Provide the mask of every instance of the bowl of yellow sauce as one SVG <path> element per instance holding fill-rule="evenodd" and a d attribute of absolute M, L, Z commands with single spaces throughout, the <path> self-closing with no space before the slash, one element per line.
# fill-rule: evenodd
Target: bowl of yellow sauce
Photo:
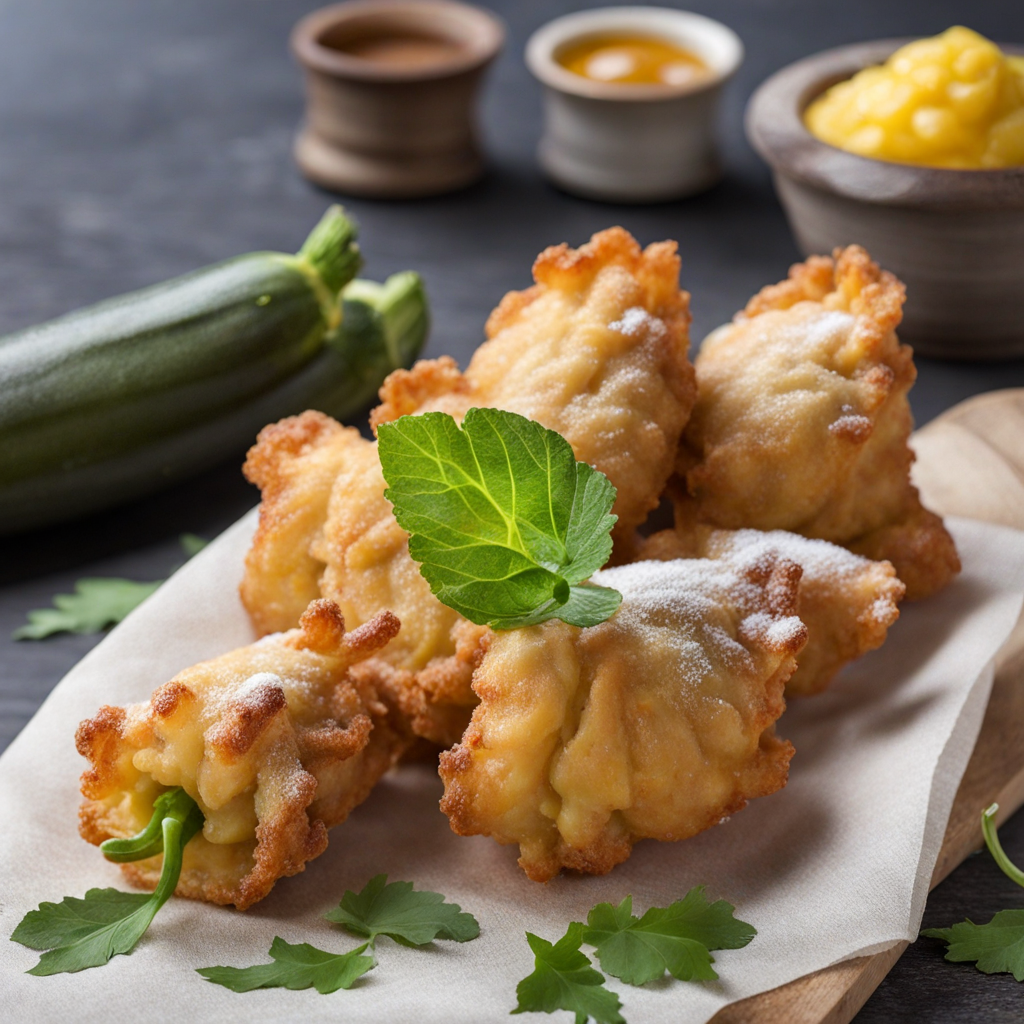
<path fill-rule="evenodd" d="M 583 11 L 558 18 L 539 29 L 527 43 L 526 63 L 545 89 L 545 127 L 538 154 L 542 169 L 563 189 L 592 198 L 626 202 L 650 202 L 677 198 L 704 190 L 716 182 L 721 172 L 715 133 L 718 103 L 723 87 L 742 62 L 743 46 L 734 33 L 723 24 L 696 14 L 664 8 L 636 6 Z"/>
<path fill-rule="evenodd" d="M 857 242 L 908 285 L 902 334 L 923 354 L 962 359 L 1024 357 L 1024 47 L 995 43 L 963 26 L 955 26 L 935 37 L 910 40 L 887 40 L 839 48 L 802 60 L 773 75 L 754 93 L 746 113 L 748 138 L 773 169 L 776 188 L 800 248 L 807 254 Z"/>
<path fill-rule="evenodd" d="M 592 82 L 626 85 L 683 86 L 696 85 L 713 75 L 708 64 L 695 52 L 675 42 L 655 36 L 622 32 L 598 34 L 572 40 L 556 52 L 555 60 L 565 69 Z"/>

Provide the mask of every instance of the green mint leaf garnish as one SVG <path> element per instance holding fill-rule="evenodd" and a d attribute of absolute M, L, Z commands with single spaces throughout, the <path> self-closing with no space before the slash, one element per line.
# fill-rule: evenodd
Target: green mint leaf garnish
<path fill-rule="evenodd" d="M 576 1024 L 585 1024 L 591 1018 L 602 1024 L 626 1024 L 620 1012 L 621 1003 L 617 995 L 604 987 L 604 976 L 592 967 L 589 959 L 580 949 L 583 938 L 583 925 L 574 921 L 565 934 L 555 945 L 529 932 L 525 935 L 535 958 L 535 970 L 519 983 L 516 990 L 518 1003 L 511 1013 L 534 1012 L 552 1013 L 558 1009 L 574 1012 Z"/>
<path fill-rule="evenodd" d="M 305 943 L 291 944 L 276 936 L 268 952 L 274 963 L 241 968 L 219 966 L 197 969 L 197 973 L 212 982 L 237 992 L 246 992 L 261 988 L 282 987 L 294 990 L 314 988 L 321 994 L 328 994 L 341 989 L 349 989 L 355 981 L 377 965 L 373 956 L 360 955 L 367 949 L 367 943 L 345 954 L 329 953 Z"/>
<path fill-rule="evenodd" d="M 445 939 L 463 942 L 475 939 L 480 933 L 478 921 L 470 914 L 462 911 L 458 904 L 446 903 L 443 894 L 426 891 L 414 891 L 412 882 L 387 882 L 387 874 L 378 874 L 358 893 L 346 891 L 338 907 L 325 915 L 327 920 L 341 925 L 351 932 L 369 938 L 371 946 L 379 935 L 385 935 L 406 946 L 422 946 L 436 939 Z"/>
<path fill-rule="evenodd" d="M 107 963 L 114 955 L 130 953 L 149 926 L 156 914 L 173 893 L 181 871 L 183 848 L 202 826 L 203 818 L 198 806 L 186 796 L 175 796 L 173 803 L 161 819 L 161 843 L 164 856 L 160 878 L 154 893 L 126 893 L 112 889 L 90 889 L 83 898 L 68 897 L 58 904 L 45 902 L 25 916 L 11 935 L 12 940 L 37 950 L 46 950 L 35 967 L 26 973 L 40 976 L 75 972 Z"/>
<path fill-rule="evenodd" d="M 949 928 L 937 928 L 922 930 L 921 936 L 943 940 L 949 945 L 944 959 L 954 962 L 975 962 L 978 969 L 986 974 L 1011 973 L 1018 982 L 1024 981 L 1024 909 L 998 911 L 988 924 L 976 925 L 968 919 Z M 982 829 L 987 847 L 1001 869 L 1012 880 L 1024 888 L 1024 873 L 1009 860 L 998 838 L 995 822 L 999 804 L 994 803 L 982 812 Z"/>
<path fill-rule="evenodd" d="M 627 896 L 617 907 L 607 903 L 598 904 L 589 914 L 582 941 L 597 948 L 597 956 L 604 971 L 632 985 L 639 985 L 663 977 L 665 970 L 681 981 L 717 979 L 710 950 L 740 948 L 748 944 L 756 933 L 754 927 L 733 917 L 734 907 L 722 899 L 710 904 L 701 885 L 690 890 L 685 897 L 664 908 L 651 908 L 639 919 L 632 915 L 632 896 Z"/>
<path fill-rule="evenodd" d="M 159 587 L 162 581 L 142 583 L 116 578 L 89 578 L 76 581 L 74 594 L 59 594 L 53 598 L 53 608 L 32 610 L 28 614 L 28 623 L 12 633 L 15 640 L 31 639 L 36 640 L 61 632 L 84 634 L 98 633 L 108 626 L 120 622 Z"/>
<path fill-rule="evenodd" d="M 410 535 L 410 551 L 436 598 L 475 623 L 508 630 L 557 618 L 577 626 L 596 625 L 611 616 L 622 600 L 619 592 L 583 583 L 610 558 L 612 546 L 610 531 L 617 518 L 609 513 L 617 492 L 605 475 L 575 459 L 571 446 L 560 435 L 531 420 L 503 410 L 478 408 L 468 410 L 461 429 L 452 417 L 439 411 L 404 417 L 378 428 L 378 452 L 397 521 Z"/>

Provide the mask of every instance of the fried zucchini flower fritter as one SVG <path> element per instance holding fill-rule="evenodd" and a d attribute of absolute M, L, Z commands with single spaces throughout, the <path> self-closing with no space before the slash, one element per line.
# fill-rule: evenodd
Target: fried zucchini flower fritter
<path fill-rule="evenodd" d="M 798 656 L 797 670 L 786 684 L 786 697 L 809 695 L 822 691 L 840 669 L 847 663 L 884 644 L 890 626 L 899 618 L 899 603 L 906 590 L 889 562 L 872 561 L 833 544 L 782 531 L 726 530 L 680 525 L 677 529 L 661 531 L 642 541 L 641 557 L 653 559 L 700 558 L 722 559 L 741 565 L 752 562 L 773 551 L 800 565 L 803 571 L 799 586 L 798 613 L 808 629 L 808 642 Z"/>
<path fill-rule="evenodd" d="M 491 635 L 472 682 L 481 702 L 461 743 L 440 757 L 445 793 L 441 805 L 459 835 L 485 834 L 520 847 L 520 864 L 531 880 L 548 881 L 564 867 L 600 875 L 627 858 L 637 839 L 681 840 L 710 827 L 756 798 L 784 787 L 793 746 L 775 736 L 774 724 L 784 709 L 783 690 L 807 637 L 806 627 L 795 614 L 800 566 L 767 552 L 743 566 L 701 559 L 637 563 L 597 573 L 592 581 L 619 589 L 624 599 L 616 615 L 600 625 L 582 629 L 557 622 Z"/>
<path fill-rule="evenodd" d="M 955 545 L 939 517 L 923 507 L 908 473 L 914 456 L 907 442 L 913 426 L 907 394 L 916 376 L 911 349 L 899 342 L 895 330 L 902 317 L 904 286 L 890 273 L 881 271 L 860 246 L 851 246 L 830 258 L 814 257 L 792 268 L 788 281 L 764 288 L 733 321 L 709 334 L 696 361 L 699 395 L 684 437 L 679 464 L 698 522 L 729 529 L 785 530 L 839 544 L 872 559 L 891 561 L 910 599 L 919 599 L 944 587 L 960 569 Z"/>
<path fill-rule="evenodd" d="M 622 227 L 599 232 L 579 250 L 561 244 L 543 251 L 534 265 L 535 286 L 507 294 L 487 322 L 487 338 L 462 374 L 450 357 L 417 363 L 412 370 L 392 373 L 381 390 L 382 405 L 370 416 L 373 426 L 406 415 L 439 409 L 461 419 L 470 407 L 495 407 L 527 416 L 562 434 L 582 460 L 604 473 L 616 487 L 617 536 L 624 545 L 657 502 L 673 467 L 675 450 L 695 397 L 694 373 L 688 359 L 689 296 L 678 287 L 679 262 L 674 243 L 657 243 L 643 250 Z M 246 473 L 262 490 L 260 525 L 247 561 L 241 596 L 258 632 L 291 628 L 307 602 L 321 595 L 337 602 L 350 625 L 363 624 L 383 609 L 391 609 L 404 623 L 400 636 L 381 655 L 389 670 L 378 677 L 419 735 L 448 746 L 459 739 L 476 699 L 469 686 L 480 630 L 437 601 L 408 554 L 408 537 L 394 519 L 374 443 L 318 413 L 309 412 L 266 428 L 247 458 Z"/>
<path fill-rule="evenodd" d="M 107 706 L 80 725 L 76 739 L 79 752 L 92 762 L 82 777 L 81 835 L 93 844 L 138 833 L 150 817 L 155 798 L 170 787 L 182 787 L 198 804 L 205 818 L 203 829 L 186 847 L 176 894 L 245 909 L 268 894 L 277 879 L 298 873 L 327 847 L 327 829 L 344 820 L 400 755 L 410 740 L 393 728 L 369 678 L 356 679 L 350 668 L 380 650 L 399 630 L 399 621 L 388 611 L 349 633 L 335 603 L 318 599 L 303 613 L 298 630 L 274 636 L 187 669 L 155 690 L 150 701 L 124 708 Z M 152 889 L 160 875 L 160 856 L 121 865 L 133 883 Z"/>

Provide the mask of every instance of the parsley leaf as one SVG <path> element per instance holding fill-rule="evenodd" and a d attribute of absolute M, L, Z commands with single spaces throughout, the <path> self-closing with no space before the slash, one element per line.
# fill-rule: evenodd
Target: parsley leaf
<path fill-rule="evenodd" d="M 11 940 L 36 950 L 43 951 L 70 944 L 87 937 L 99 928 L 116 923 L 131 915 L 150 900 L 150 893 L 129 893 L 110 888 L 104 889 L 90 889 L 83 898 L 67 897 L 59 903 L 44 902 L 24 917 L 11 935 Z"/>
<path fill-rule="evenodd" d="M 436 598 L 474 622 L 506 630 L 557 618 L 577 626 L 596 625 L 612 615 L 622 600 L 618 591 L 583 583 L 610 558 L 612 546 L 610 531 L 617 518 L 609 513 L 617 492 L 605 475 L 576 460 L 571 447 L 560 435 L 527 418 L 498 409 L 471 408 L 461 428 L 451 416 L 438 412 L 402 417 L 378 428 L 378 449 L 396 519 L 410 535 L 410 551 Z"/>
<path fill-rule="evenodd" d="M 245 968 L 223 967 L 212 967 L 197 969 L 198 973 L 208 980 L 237 992 L 246 992 L 261 988 L 280 987 L 296 990 L 314 987 L 320 994 L 328 994 L 341 989 L 349 989 L 356 980 L 377 965 L 373 956 L 360 955 L 367 949 L 367 943 L 345 954 L 335 954 L 324 951 L 305 943 L 291 944 L 276 936 L 268 952 L 274 963 L 257 965 Z"/>
<path fill-rule="evenodd" d="M 968 919 L 949 928 L 937 928 L 922 930 L 921 936 L 943 940 L 949 945 L 944 959 L 953 962 L 975 962 L 978 969 L 984 973 L 1012 973 L 1017 982 L 1024 981 L 1024 909 L 998 911 L 987 924 L 976 925 Z M 1018 885 L 1024 886 L 1024 872 L 1011 862 L 999 841 L 995 824 L 998 804 L 994 803 L 982 812 L 982 830 L 988 849 L 1003 872 Z"/>
<path fill-rule="evenodd" d="M 32 610 L 28 614 L 29 622 L 12 633 L 15 640 L 30 639 L 37 640 L 59 632 L 85 634 L 101 632 L 105 627 L 121 621 L 159 587 L 162 581 L 143 583 L 117 578 L 88 578 L 77 581 L 74 594 L 59 594 L 53 598 L 53 608 Z"/>
<path fill-rule="evenodd" d="M 478 922 L 471 914 L 463 912 L 457 904 L 446 903 L 443 894 L 426 891 L 414 891 L 412 882 L 387 883 L 387 874 L 379 874 L 370 880 L 359 893 L 346 891 L 338 907 L 325 915 L 326 919 L 370 940 L 372 946 L 378 935 L 385 935 L 406 946 L 422 946 L 437 938 L 465 942 L 476 938 L 480 931 Z"/>
<path fill-rule="evenodd" d="M 710 950 L 740 948 L 748 944 L 757 932 L 752 926 L 734 918 L 732 905 L 721 899 L 709 904 L 702 885 L 690 890 L 685 897 L 664 908 L 652 907 L 639 919 L 632 915 L 632 897 L 628 896 L 616 907 L 609 903 L 600 903 L 589 913 L 582 941 L 595 947 L 602 968 L 608 973 L 632 985 L 640 985 L 663 976 L 665 971 L 682 981 L 717 979 Z"/>
<path fill-rule="evenodd" d="M 30 639 L 38 640 L 59 632 L 94 634 L 121 621 L 159 587 L 164 580 L 142 583 L 119 578 L 89 578 L 76 581 L 76 594 L 57 595 L 53 599 L 53 608 L 28 611 L 29 623 L 21 627 L 12 634 L 14 640 Z M 210 543 L 196 534 L 184 533 L 179 536 L 179 542 L 186 556 L 190 559 Z"/>
<path fill-rule="evenodd" d="M 1017 981 L 1024 981 L 1024 909 L 999 911 L 987 924 L 977 925 L 968 920 L 946 928 L 923 929 L 922 936 L 940 939 L 948 943 L 945 959 L 954 962 L 975 961 L 978 969 L 986 974 L 1010 972 Z"/>
<path fill-rule="evenodd" d="M 583 925 L 573 921 L 563 937 L 555 945 L 529 932 L 525 935 L 535 958 L 535 971 L 517 984 L 518 1003 L 512 1014 L 533 1011 L 551 1013 L 562 1008 L 574 1013 L 576 1024 L 584 1024 L 591 1017 L 600 1024 L 626 1024 L 620 1012 L 621 1002 L 615 994 L 604 987 L 604 976 L 592 967 L 589 959 L 580 949 L 583 939 Z"/>
<path fill-rule="evenodd" d="M 163 863 L 159 880 L 154 893 L 126 893 L 113 889 L 90 889 L 83 898 L 67 897 L 59 904 L 45 902 L 25 916 L 11 935 L 11 940 L 44 952 L 36 966 L 26 973 L 41 976 L 75 972 L 107 963 L 114 955 L 130 953 L 162 906 L 173 893 L 181 870 L 183 848 L 202 826 L 203 818 L 198 806 L 181 789 L 174 789 L 169 800 L 155 804 L 154 815 L 160 815 L 161 839 L 159 849 L 148 848 L 139 856 L 147 856 L 163 851 Z"/>

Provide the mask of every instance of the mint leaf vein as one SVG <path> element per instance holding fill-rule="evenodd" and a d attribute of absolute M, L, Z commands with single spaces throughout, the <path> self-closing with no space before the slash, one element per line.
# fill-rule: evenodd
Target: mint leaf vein
<path fill-rule="evenodd" d="M 403 417 L 378 427 L 378 450 L 396 520 L 410 535 L 410 552 L 437 598 L 472 621 L 499 629 L 519 628 L 557 618 L 578 626 L 596 625 L 612 615 L 622 600 L 619 592 L 584 583 L 611 556 L 615 489 L 605 475 L 576 460 L 571 447 L 560 435 L 527 418 L 498 409 L 473 408 L 467 412 L 461 428 L 451 416 L 438 412 Z"/>

